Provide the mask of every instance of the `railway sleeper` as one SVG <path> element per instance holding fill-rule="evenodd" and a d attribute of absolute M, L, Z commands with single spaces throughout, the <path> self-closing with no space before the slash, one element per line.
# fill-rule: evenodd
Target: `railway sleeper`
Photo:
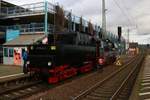
<path fill-rule="evenodd" d="M 109 100 L 110 97 L 108 96 L 98 96 L 88 95 L 87 94 L 86 99 L 91 100 Z"/>
<path fill-rule="evenodd" d="M 118 99 L 123 100 L 128 100 L 130 94 L 129 90 L 125 91 L 124 91 L 119 95 Z"/>
<path fill-rule="evenodd" d="M 92 93 L 103 94 L 112 94 L 114 92 L 112 91 L 98 91 L 96 90 Z"/>
<path fill-rule="evenodd" d="M 93 92 L 94 93 L 89 94 L 91 95 L 101 97 L 108 97 L 109 95 L 109 97 L 113 94 L 109 92 L 110 93 L 101 93 L 101 94 Z"/>
<path fill-rule="evenodd" d="M 11 92 L 8 94 L 2 95 L 0 98 L 0 99 L 5 100 L 17 100 L 21 98 L 29 95 L 34 93 L 38 91 L 40 91 L 40 85 L 36 85 L 38 86 L 33 86 L 29 88 L 25 88 L 20 90 L 14 91 L 16 92 Z"/>

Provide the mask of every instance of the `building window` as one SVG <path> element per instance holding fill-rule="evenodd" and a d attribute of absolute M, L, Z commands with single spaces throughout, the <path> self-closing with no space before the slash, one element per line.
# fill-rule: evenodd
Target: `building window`
<path fill-rule="evenodd" d="M 4 48 L 4 57 L 8 57 L 8 48 Z"/>
<path fill-rule="evenodd" d="M 13 57 L 14 55 L 13 54 L 13 50 L 14 52 L 13 48 L 10 48 L 9 51 L 9 57 Z"/>

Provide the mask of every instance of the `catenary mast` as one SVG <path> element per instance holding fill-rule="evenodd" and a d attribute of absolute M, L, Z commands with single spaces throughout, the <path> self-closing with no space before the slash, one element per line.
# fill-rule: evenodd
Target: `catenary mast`
<path fill-rule="evenodd" d="M 102 39 L 105 39 L 106 37 L 106 11 L 105 4 L 105 0 L 102 0 Z"/>

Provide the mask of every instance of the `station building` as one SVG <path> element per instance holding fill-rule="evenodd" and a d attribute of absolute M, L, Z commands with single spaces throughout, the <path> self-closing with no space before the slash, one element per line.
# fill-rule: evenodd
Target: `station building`
<path fill-rule="evenodd" d="M 89 22 L 80 17 L 73 15 L 71 12 L 63 10 L 59 5 L 55 5 L 48 2 L 40 2 L 31 4 L 19 5 L 19 6 L 2 0 L 0 3 L 0 43 L 3 48 L 1 51 L 3 51 L 1 55 L 4 55 L 1 57 L 3 64 L 10 65 L 22 65 L 23 61 L 22 56 L 22 49 L 26 49 L 28 45 L 35 44 L 41 42 L 46 38 L 47 34 L 52 34 L 57 31 L 62 32 L 66 31 L 66 32 L 70 31 L 75 32 L 81 31 L 80 27 L 81 29 L 80 23 L 82 19 L 82 32 L 88 33 L 88 24 Z M 93 24 L 93 28 L 95 32 L 98 32 L 98 26 L 94 25 Z M 63 19 L 63 21 L 59 21 L 59 19 Z"/>
<path fill-rule="evenodd" d="M 57 4 L 55 5 L 48 2 L 39 2 L 30 4 L 18 5 L 7 2 L 3 0 L 0 0 L 0 51 L 0 58 L 1 63 L 8 65 L 22 65 L 23 63 L 22 54 L 22 50 L 27 48 L 28 45 L 41 43 L 42 42 L 47 39 L 47 34 L 53 34 L 59 32 L 59 33 L 64 32 L 75 32 L 89 34 L 96 34 L 96 36 L 100 35 L 100 27 L 97 25 L 92 24 L 90 21 L 86 21 L 84 18 L 73 15 L 71 11 L 67 11 L 65 10 Z M 111 35 L 108 32 L 108 37 L 113 40 L 117 40 L 117 36 Z M 83 37 L 80 39 L 84 39 L 84 35 L 80 37 Z"/>

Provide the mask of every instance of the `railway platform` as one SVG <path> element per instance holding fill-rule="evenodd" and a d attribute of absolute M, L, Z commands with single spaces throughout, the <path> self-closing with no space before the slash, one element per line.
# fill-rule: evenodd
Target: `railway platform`
<path fill-rule="evenodd" d="M 135 84 L 133 88 L 133 91 L 132 92 L 129 100 L 150 100 L 150 54 L 148 55 L 147 55 L 143 64 L 143 67 L 141 69 L 137 79 L 136 80 Z"/>
<path fill-rule="evenodd" d="M 17 77 L 24 74 L 22 72 L 22 67 L 20 66 L 13 66 L 0 64 L 0 81 L 10 78 L 15 77 Z"/>

